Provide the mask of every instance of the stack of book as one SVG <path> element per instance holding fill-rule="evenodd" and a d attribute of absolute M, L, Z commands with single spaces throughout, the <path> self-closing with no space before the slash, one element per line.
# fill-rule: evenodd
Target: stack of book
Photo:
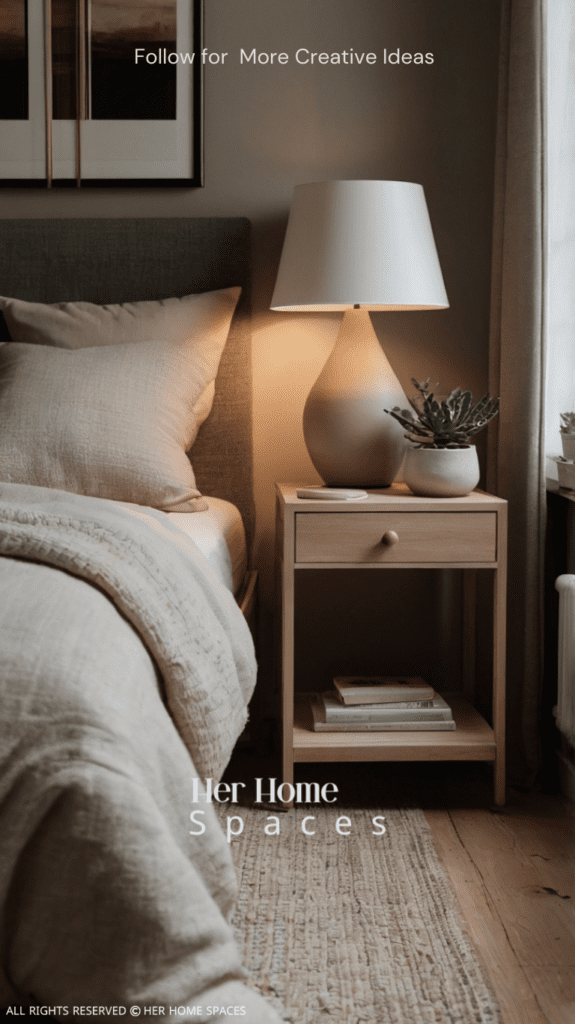
<path fill-rule="evenodd" d="M 420 677 L 335 677 L 333 691 L 312 695 L 311 708 L 315 731 L 451 731 L 456 728 L 450 706 Z"/>

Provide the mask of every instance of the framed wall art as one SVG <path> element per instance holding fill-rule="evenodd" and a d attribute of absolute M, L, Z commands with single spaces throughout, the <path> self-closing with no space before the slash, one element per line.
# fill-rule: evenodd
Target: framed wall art
<path fill-rule="evenodd" d="M 193 187 L 203 185 L 202 0 L 0 0 L 0 186 L 18 187 L 157 186 Z"/>

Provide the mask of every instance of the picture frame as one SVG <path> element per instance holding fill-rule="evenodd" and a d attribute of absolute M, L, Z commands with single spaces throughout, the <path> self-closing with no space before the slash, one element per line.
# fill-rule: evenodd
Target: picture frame
<path fill-rule="evenodd" d="M 203 0 L 104 0 L 0 0 L 0 188 L 174 187 L 203 187 Z"/>

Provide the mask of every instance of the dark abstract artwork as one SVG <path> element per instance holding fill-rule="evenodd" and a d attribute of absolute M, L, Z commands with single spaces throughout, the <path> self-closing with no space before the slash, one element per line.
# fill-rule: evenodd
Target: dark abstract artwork
<path fill-rule="evenodd" d="M 136 68 L 134 56 L 136 49 L 149 49 L 165 48 L 170 52 L 176 51 L 176 0 L 140 0 L 136 3 L 128 0 L 94 0 L 92 22 L 92 116 L 96 118 L 153 119 L 176 119 L 176 70 L 174 65 L 152 65 L 140 61 Z"/>
<path fill-rule="evenodd" d="M 28 118 L 28 65 L 26 15 L 26 5 L 24 0 L 0 0 L 0 120 L 12 119 L 21 120 Z"/>
<path fill-rule="evenodd" d="M 135 49 L 167 48 L 168 52 L 176 51 L 176 0 L 92 0 L 86 32 L 89 60 L 85 62 L 85 104 L 84 117 L 95 119 L 155 120 L 176 118 L 176 69 L 174 65 L 152 65 L 143 61 L 135 63 Z M 52 0 L 53 106 L 54 119 L 75 118 L 77 97 L 75 81 L 77 72 L 76 43 L 80 29 L 78 22 L 78 5 L 76 0 Z"/>
<path fill-rule="evenodd" d="M 0 0 L 0 122 L 0 173 L 3 185 L 47 184 L 51 186 L 108 184 L 153 185 L 197 185 L 202 184 L 201 0 Z M 175 54 L 189 54 L 185 60 Z"/>

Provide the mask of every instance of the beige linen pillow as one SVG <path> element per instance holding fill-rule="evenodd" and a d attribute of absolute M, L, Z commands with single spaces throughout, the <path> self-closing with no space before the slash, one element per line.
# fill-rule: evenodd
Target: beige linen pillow
<path fill-rule="evenodd" d="M 0 479 L 55 488 L 98 497 L 132 502 L 169 511 L 193 511 L 206 506 L 197 489 L 191 464 L 185 454 L 197 425 L 193 408 L 203 384 L 192 342 L 169 346 L 156 342 L 144 342 L 140 344 L 65 350 L 35 345 L 6 343 L 0 350 Z"/>
<path fill-rule="evenodd" d="M 100 306 L 89 302 L 64 302 L 56 304 L 43 304 L 0 296 L 0 304 L 12 341 L 68 349 L 104 346 L 161 340 L 168 345 L 194 340 L 205 380 L 194 408 L 196 427 L 190 442 L 190 448 L 199 428 L 212 410 L 215 388 L 214 381 L 241 289 L 235 287 L 213 291 L 153 301 L 144 301 Z"/>

